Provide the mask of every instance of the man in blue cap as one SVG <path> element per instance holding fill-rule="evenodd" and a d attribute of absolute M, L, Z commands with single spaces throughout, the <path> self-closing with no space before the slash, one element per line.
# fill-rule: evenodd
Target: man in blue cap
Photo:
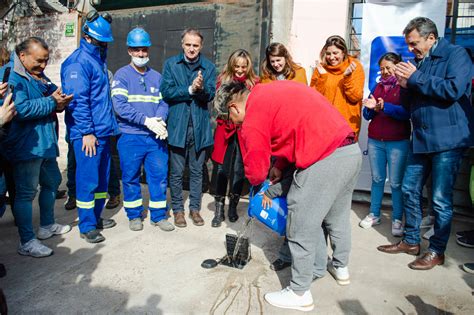
<path fill-rule="evenodd" d="M 140 182 L 141 166 L 144 164 L 150 196 L 149 206 L 151 223 L 165 231 L 174 231 L 174 226 L 166 220 L 167 209 L 166 198 L 168 162 L 167 133 L 165 121 L 168 115 L 168 104 L 163 101 L 160 89 L 162 78 L 161 74 L 147 66 L 149 59 L 149 49 L 151 45 L 150 35 L 143 28 L 134 28 L 127 36 L 128 53 L 131 58 L 131 63 L 117 70 L 112 83 L 112 94 L 114 109 L 118 116 L 119 127 L 122 134 L 118 142 L 118 149 L 120 157 L 124 195 L 124 206 L 129 220 L 129 228 L 133 231 L 138 231 L 143 229 L 142 217 L 143 205 Z"/>
<path fill-rule="evenodd" d="M 106 240 L 99 230 L 114 227 L 116 224 L 114 220 L 100 218 L 105 203 L 110 167 L 110 136 L 118 134 L 118 129 L 112 107 L 106 61 L 107 43 L 112 42 L 111 19 L 110 15 L 100 15 L 95 11 L 91 11 L 87 16 L 83 29 L 84 35 L 78 48 L 63 62 L 61 69 L 61 78 L 64 92 L 73 94 L 74 98 L 66 112 L 66 124 L 70 138 L 73 144 L 77 166 L 76 171 L 76 193 L 79 221 L 80 236 L 90 243 L 97 243 Z"/>

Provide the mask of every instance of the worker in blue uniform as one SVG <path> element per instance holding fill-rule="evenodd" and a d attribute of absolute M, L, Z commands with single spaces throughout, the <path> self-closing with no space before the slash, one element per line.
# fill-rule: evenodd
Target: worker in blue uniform
<path fill-rule="evenodd" d="M 96 11 L 92 11 L 87 15 L 83 30 L 84 34 L 79 46 L 63 63 L 61 69 L 61 79 L 64 92 L 68 94 L 73 94 L 74 98 L 67 109 L 65 119 L 69 135 L 73 144 L 77 166 L 76 171 L 76 193 L 80 234 L 87 242 L 96 243 L 104 241 L 105 237 L 100 233 L 101 229 L 111 228 L 116 225 L 114 220 L 100 218 L 105 202 L 108 183 L 110 164 L 110 136 L 118 134 L 117 123 L 113 111 L 106 63 L 107 43 L 113 41 L 111 26 L 111 17 L 107 14 L 99 15 Z"/>
<path fill-rule="evenodd" d="M 166 121 L 168 113 L 168 104 L 163 101 L 160 90 L 162 78 L 161 74 L 148 66 L 149 58 L 149 49 L 151 45 L 150 35 L 143 28 L 134 28 L 127 36 L 128 53 L 131 58 L 131 63 L 117 70 L 112 83 L 112 98 L 121 134 L 117 144 L 121 163 L 124 198 L 123 204 L 129 219 L 129 228 L 133 231 L 138 231 L 143 229 L 142 217 L 143 205 L 140 182 L 141 166 L 144 165 L 149 190 L 150 198 L 148 206 L 150 213 L 151 224 L 157 226 L 165 231 L 172 231 L 175 227 L 165 219 L 167 214 L 166 192 L 167 186 L 168 152 L 166 140 L 167 136 Z"/>

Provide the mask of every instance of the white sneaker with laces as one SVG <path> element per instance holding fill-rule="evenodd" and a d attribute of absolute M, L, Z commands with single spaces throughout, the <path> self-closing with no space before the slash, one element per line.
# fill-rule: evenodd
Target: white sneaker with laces
<path fill-rule="evenodd" d="M 293 309 L 301 311 L 310 311 L 314 309 L 314 305 L 312 296 L 310 290 L 303 292 L 305 293 L 301 296 L 295 293 L 290 287 L 286 287 L 283 290 L 275 292 L 265 294 L 264 299 L 270 304 L 277 307 L 282 308 L 289 309 Z"/>
<path fill-rule="evenodd" d="M 29 241 L 24 244 L 20 244 L 18 248 L 18 253 L 21 255 L 27 256 L 31 256 L 36 258 L 40 258 L 49 256 L 53 254 L 53 250 L 43 244 L 36 238 Z"/>
<path fill-rule="evenodd" d="M 360 221 L 359 226 L 365 229 L 367 229 L 375 225 L 377 225 L 381 223 L 380 217 L 378 217 L 371 213 L 369 213 L 364 219 Z"/>
<path fill-rule="evenodd" d="M 72 230 L 70 225 L 63 225 L 56 223 L 55 223 L 48 228 L 41 227 L 38 229 L 37 238 L 41 240 L 44 240 L 49 238 L 53 236 L 54 235 L 58 235 L 67 233 Z"/>
<path fill-rule="evenodd" d="M 402 221 L 395 219 L 396 220 L 392 221 L 392 235 L 396 237 L 400 237 L 403 236 L 403 226 Z"/>
<path fill-rule="evenodd" d="M 434 226 L 433 226 L 425 233 L 424 233 L 422 237 L 427 240 L 429 240 L 432 235 L 433 237 L 434 233 Z"/>
<path fill-rule="evenodd" d="M 349 271 L 347 266 L 343 267 L 335 267 L 332 262 L 333 261 L 330 261 L 327 266 L 327 268 L 328 272 L 332 275 L 338 284 L 342 286 L 349 285 L 350 283 L 350 278 Z"/>
<path fill-rule="evenodd" d="M 420 228 L 430 228 L 434 225 L 435 217 L 430 215 L 426 215 L 428 216 L 423 217 L 420 225 Z"/>

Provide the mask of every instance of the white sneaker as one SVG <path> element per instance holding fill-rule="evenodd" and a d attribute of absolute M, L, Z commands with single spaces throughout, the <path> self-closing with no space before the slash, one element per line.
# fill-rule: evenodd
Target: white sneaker
<path fill-rule="evenodd" d="M 396 219 L 393 221 L 392 222 L 392 235 L 396 237 L 400 237 L 403 236 L 403 225 L 401 221 Z"/>
<path fill-rule="evenodd" d="M 349 271 L 347 266 L 343 267 L 335 267 L 332 262 L 333 261 L 330 261 L 327 266 L 327 268 L 328 272 L 332 275 L 338 284 L 342 286 L 349 285 L 350 283 L 350 278 Z"/>
<path fill-rule="evenodd" d="M 375 225 L 377 225 L 381 223 L 380 217 L 378 217 L 371 213 L 364 218 L 364 219 L 360 221 L 359 226 L 365 229 L 367 229 Z"/>
<path fill-rule="evenodd" d="M 314 305 L 312 296 L 310 291 L 305 291 L 302 296 L 297 295 L 290 287 L 287 287 L 282 290 L 275 292 L 265 294 L 264 299 L 270 304 L 279 308 L 292 309 L 303 311 L 310 311 L 314 309 Z"/>
<path fill-rule="evenodd" d="M 433 237 L 434 233 L 434 226 L 433 226 L 425 233 L 424 233 L 422 237 L 427 240 L 429 240 L 432 235 Z"/>
<path fill-rule="evenodd" d="M 70 225 L 63 225 L 56 223 L 54 223 L 51 227 L 47 228 L 41 227 L 38 229 L 37 238 L 41 240 L 44 240 L 49 238 L 53 236 L 54 235 L 58 235 L 67 233 L 72 230 Z"/>
<path fill-rule="evenodd" d="M 20 255 L 36 257 L 37 258 L 45 257 L 49 256 L 53 254 L 53 250 L 48 247 L 44 245 L 37 239 L 33 239 L 24 244 L 20 244 L 18 248 L 18 252 Z"/>
<path fill-rule="evenodd" d="M 435 217 L 430 215 L 426 215 L 428 216 L 423 217 L 420 225 L 420 228 L 430 228 L 434 225 Z"/>

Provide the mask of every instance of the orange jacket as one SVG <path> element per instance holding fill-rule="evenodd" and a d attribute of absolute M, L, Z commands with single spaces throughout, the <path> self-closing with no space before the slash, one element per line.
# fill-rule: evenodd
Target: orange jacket
<path fill-rule="evenodd" d="M 300 67 L 295 69 L 295 77 L 290 81 L 294 81 L 302 83 L 306 85 L 308 85 L 307 81 L 306 72 L 304 68 L 302 67 Z M 262 78 L 260 82 L 261 83 L 266 84 L 264 83 L 269 83 L 273 81 L 275 81 L 270 78 L 266 77 L 267 78 Z"/>
<path fill-rule="evenodd" d="M 360 131 L 361 123 L 361 114 L 364 82 L 365 78 L 362 64 L 356 58 L 350 57 L 337 66 L 323 65 L 327 73 L 321 75 L 316 68 L 313 74 L 310 86 L 314 88 L 326 97 L 333 106 L 342 114 L 358 137 Z M 342 74 L 353 60 L 357 66 L 352 74 L 346 77 Z"/>

